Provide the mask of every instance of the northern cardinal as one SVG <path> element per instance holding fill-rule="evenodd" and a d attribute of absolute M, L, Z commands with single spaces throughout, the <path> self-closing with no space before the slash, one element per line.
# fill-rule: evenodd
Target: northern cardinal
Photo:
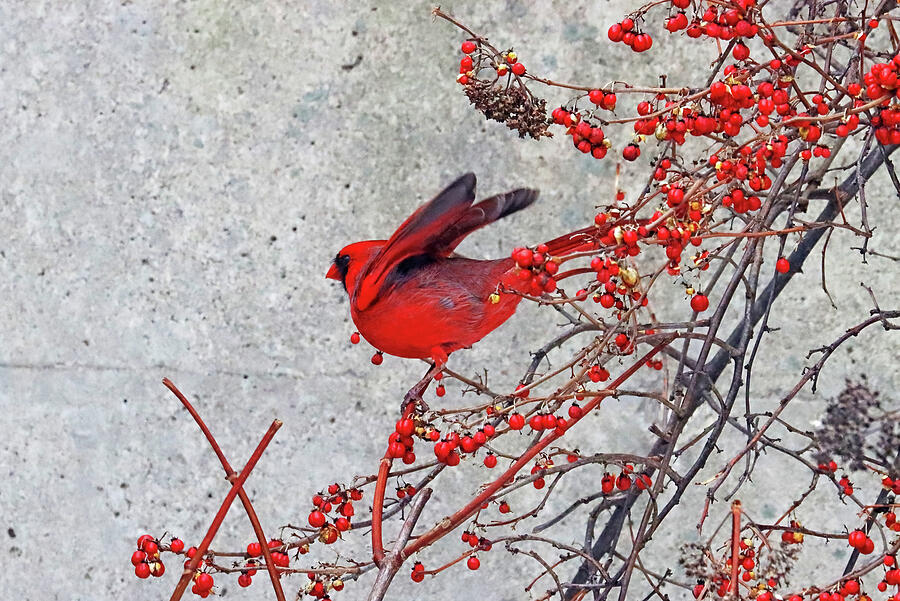
<path fill-rule="evenodd" d="M 514 312 L 522 297 L 514 292 L 534 293 L 531 270 L 524 278 L 515 259 L 475 260 L 455 255 L 453 251 L 462 240 L 473 231 L 531 205 L 539 195 L 537 190 L 524 188 L 493 196 L 475 204 L 475 174 L 468 173 L 457 179 L 433 199 L 420 207 L 386 240 L 361 241 L 344 247 L 335 257 L 326 277 L 342 282 L 350 300 L 351 316 L 361 335 L 380 351 L 400 357 L 431 359 L 439 369 L 453 351 L 469 347 L 505 322 Z M 588 228 L 547 243 L 544 255 L 556 256 L 585 246 Z"/>

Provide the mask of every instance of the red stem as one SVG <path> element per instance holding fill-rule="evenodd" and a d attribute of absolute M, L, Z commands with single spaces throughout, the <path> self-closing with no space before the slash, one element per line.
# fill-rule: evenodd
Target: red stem
<path fill-rule="evenodd" d="M 554 430 L 529 449 L 506 471 L 462 508 L 451 516 L 446 518 L 406 547 L 403 552 L 404 557 L 409 556 L 439 539 L 453 530 L 474 513 L 492 496 L 510 480 L 541 451 L 563 435 L 566 431 L 560 432 Z M 676 336 L 671 336 L 658 344 L 611 383 L 607 390 L 614 390 L 629 378 L 650 358 L 671 342 Z M 581 416 L 572 419 L 566 429 L 567 430 L 600 404 L 607 394 L 602 396 L 598 395 L 585 405 Z"/>
<path fill-rule="evenodd" d="M 380 462 L 378 476 L 374 493 L 371 534 L 373 551 L 373 558 L 376 565 L 380 566 L 385 555 L 384 552 L 382 534 L 382 524 L 383 506 L 388 476 L 392 462 L 392 458 L 386 453 Z"/>
<path fill-rule="evenodd" d="M 269 576 L 278 601 L 285 601 L 284 593 L 281 585 L 279 576 L 271 556 L 271 551 L 267 543 L 267 538 L 247 493 L 241 488 L 238 493 L 240 499 L 245 509 L 262 550 Z M 163 383 L 179 400 L 191 415 L 207 439 L 219 459 L 228 480 L 232 481 L 236 474 L 221 450 L 216 440 L 197 411 L 170 379 L 164 378 Z"/>
<path fill-rule="evenodd" d="M 385 556 L 383 544 L 382 527 L 383 506 L 388 478 L 393 459 L 386 451 L 384 456 L 380 462 L 373 501 L 371 535 L 372 539 L 373 561 L 379 568 Z M 407 418 L 415 411 L 415 401 L 404 405 L 402 417 Z M 437 368 L 435 365 L 426 375 L 417 387 L 426 381 L 430 382 Z M 410 392 L 416 389 L 415 386 Z M 418 394 L 422 394 L 421 389 Z"/>
<path fill-rule="evenodd" d="M 193 575 L 207 551 L 230 506 L 268 445 L 282 424 L 280 420 L 275 419 L 272 423 L 245 466 L 233 482 L 232 486 L 221 505 L 197 551 L 186 567 L 169 601 L 179 601 L 191 580 Z"/>

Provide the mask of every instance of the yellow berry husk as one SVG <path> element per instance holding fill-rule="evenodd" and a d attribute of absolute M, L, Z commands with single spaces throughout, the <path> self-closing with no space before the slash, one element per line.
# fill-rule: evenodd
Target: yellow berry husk
<path fill-rule="evenodd" d="M 633 267 L 629 267 L 620 270 L 620 277 L 625 284 L 632 287 L 639 281 L 639 277 L 638 273 Z"/>

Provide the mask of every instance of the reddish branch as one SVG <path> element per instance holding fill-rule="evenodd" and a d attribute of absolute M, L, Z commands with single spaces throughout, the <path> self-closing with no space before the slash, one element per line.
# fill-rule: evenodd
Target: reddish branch
<path fill-rule="evenodd" d="M 254 508 L 246 492 L 241 488 L 237 493 L 244 507 L 262 550 L 267 570 L 278 601 L 285 601 L 285 597 L 276 568 L 272 559 L 266 536 Z M 205 436 L 221 464 L 226 474 L 226 478 L 230 481 L 237 475 L 224 455 L 216 440 L 202 418 L 190 402 L 171 380 L 164 378 L 163 383 L 179 400 L 195 421 Z"/>
<path fill-rule="evenodd" d="M 409 515 L 403 525 L 391 553 L 384 557 L 379 564 L 379 573 L 366 601 L 379 601 L 383 599 L 392 580 L 408 556 L 404 549 L 423 510 L 432 493 L 431 488 L 425 488 L 417 493 L 411 507 Z"/>
<path fill-rule="evenodd" d="M 232 486 L 222 503 L 207 532 L 197 549 L 194 556 L 185 567 L 182 575 L 169 601 L 178 601 L 182 596 L 209 547 L 235 497 L 241 492 L 243 485 L 275 434 L 282 424 L 281 420 L 274 420 L 260 442 L 243 469 L 233 480 Z M 276 593 L 280 591 L 280 587 L 276 587 Z M 204 434 L 209 431 L 204 429 Z"/>
<path fill-rule="evenodd" d="M 482 504 L 489 499 L 535 457 L 541 451 L 564 434 L 555 430 L 544 437 L 529 449 L 509 468 L 462 508 L 436 525 L 430 530 L 418 538 L 403 551 L 407 556 L 429 545 L 446 535 L 479 510 Z M 658 344 L 650 351 L 633 364 L 611 383 L 608 389 L 613 391 L 630 378 L 650 358 L 671 342 L 674 337 L 668 337 L 665 341 Z M 583 407 L 582 415 L 572 419 L 567 429 L 573 426 L 598 406 L 605 396 L 596 396 Z"/>

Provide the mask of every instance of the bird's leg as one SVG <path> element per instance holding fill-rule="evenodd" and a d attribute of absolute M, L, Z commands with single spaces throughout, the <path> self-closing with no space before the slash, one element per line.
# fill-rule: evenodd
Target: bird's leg
<path fill-rule="evenodd" d="M 442 370 L 443 364 L 439 365 L 435 362 L 428 370 L 423 378 L 407 392 L 401 406 L 401 414 L 404 415 L 415 410 L 416 404 L 420 404 L 425 412 L 429 409 L 422 396 L 430 383 L 435 377 Z"/>

